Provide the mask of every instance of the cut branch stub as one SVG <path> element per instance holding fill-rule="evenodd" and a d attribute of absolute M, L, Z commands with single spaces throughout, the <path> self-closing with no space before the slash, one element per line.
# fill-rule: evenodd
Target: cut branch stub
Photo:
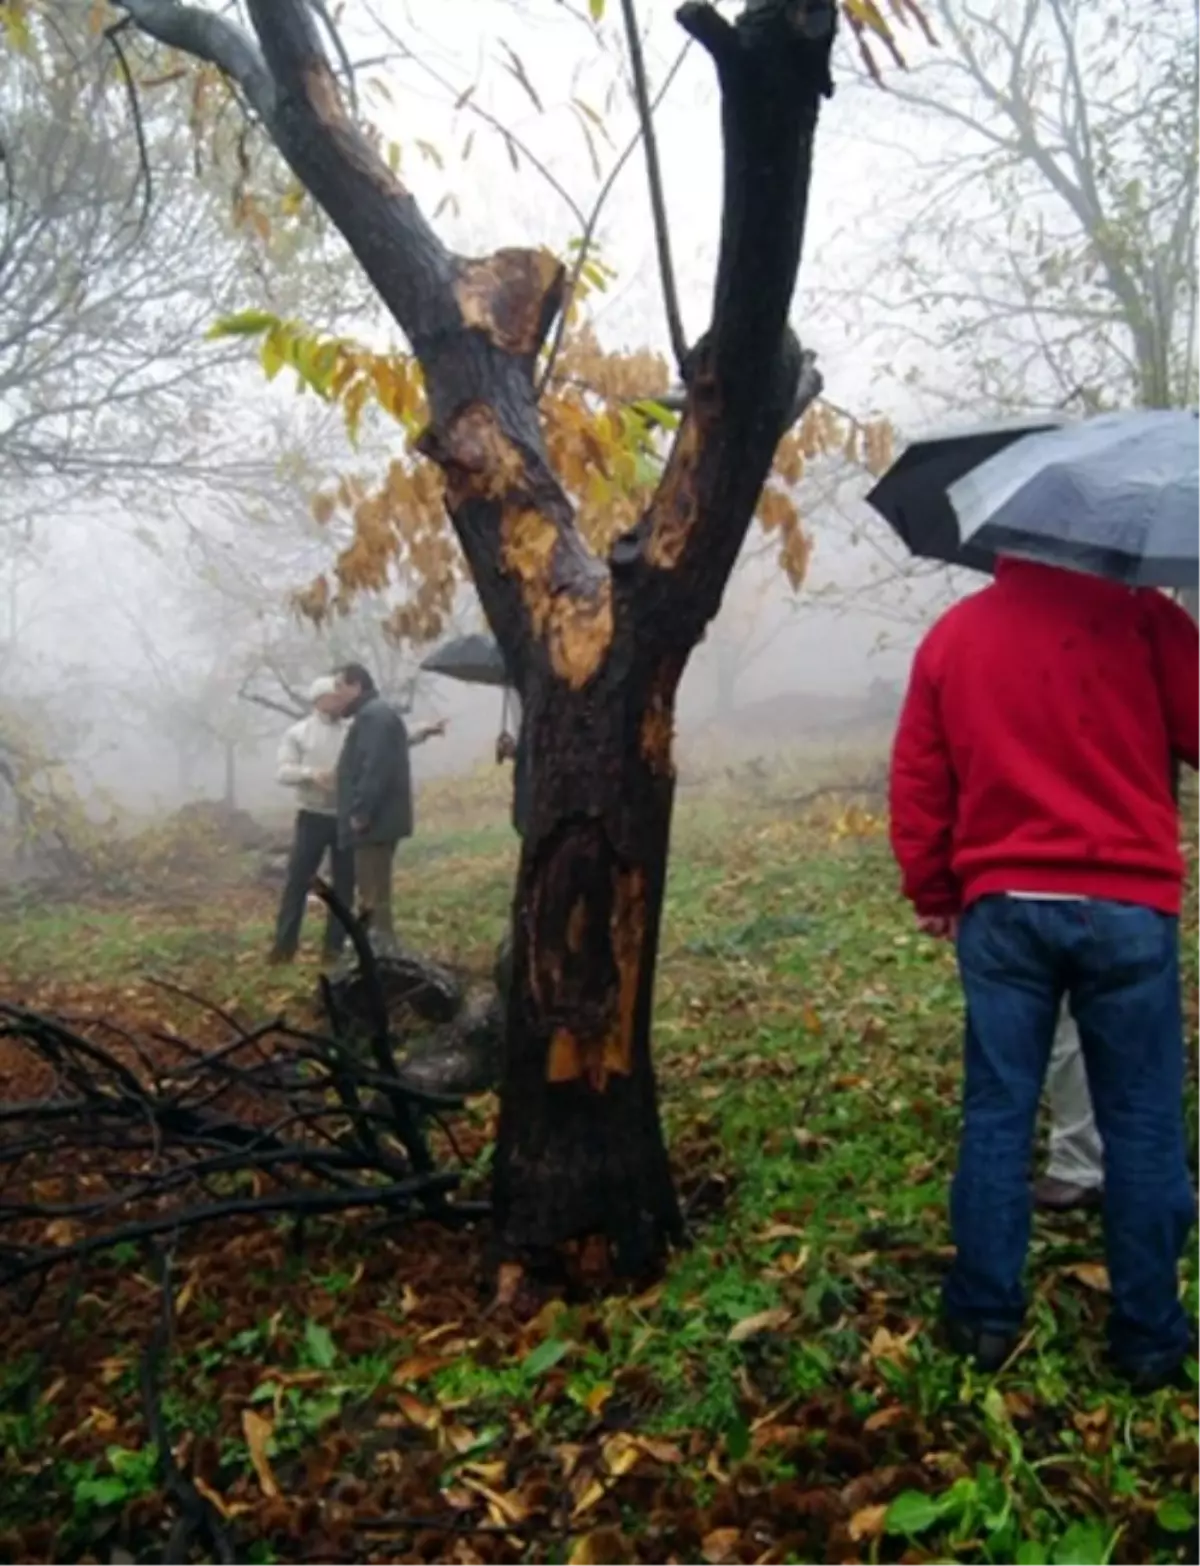
<path fill-rule="evenodd" d="M 550 251 L 507 248 L 484 258 L 459 261 L 454 289 L 465 328 L 479 331 L 502 352 L 531 360 L 537 355 L 562 304 L 566 270 Z"/>

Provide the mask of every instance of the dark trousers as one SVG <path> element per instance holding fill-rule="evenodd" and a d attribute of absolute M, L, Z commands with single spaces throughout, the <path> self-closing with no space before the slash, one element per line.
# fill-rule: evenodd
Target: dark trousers
<path fill-rule="evenodd" d="M 947 1315 L 988 1331 L 1013 1332 L 1020 1326 L 1025 1302 L 1021 1281 L 1031 1226 L 1030 1165 L 1038 1105 L 1062 998 L 1068 995 L 1079 1032 L 1104 1158 L 1104 1229 L 1112 1296 L 1109 1331 L 1112 1356 L 1123 1368 L 1153 1373 L 1178 1364 L 1193 1347 L 1193 1335 L 1179 1299 L 1178 1265 L 1196 1212 L 1185 1149 L 1183 1028 L 1177 920 L 1149 909 L 1103 901 L 1053 902 L 989 896 L 968 910 L 959 929 L 959 960 L 967 1007 L 963 1126 L 950 1212 L 957 1255 L 943 1289 Z"/>
<path fill-rule="evenodd" d="M 331 883 L 335 892 L 347 906 L 352 907 L 355 881 L 353 850 L 338 847 L 336 818 L 331 814 L 302 810 L 297 813 L 292 847 L 276 926 L 275 951 L 279 956 L 290 957 L 297 951 L 308 893 L 327 852 L 331 859 Z M 324 945 L 325 954 L 332 957 L 339 953 L 345 940 L 345 930 L 331 914 L 327 917 Z"/>

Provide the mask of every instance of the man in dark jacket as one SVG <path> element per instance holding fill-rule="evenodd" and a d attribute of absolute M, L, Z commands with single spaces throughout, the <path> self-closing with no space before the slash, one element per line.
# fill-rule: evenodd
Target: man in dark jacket
<path fill-rule="evenodd" d="M 395 947 L 392 901 L 393 863 L 398 842 L 413 833 L 413 804 L 408 733 L 399 711 L 381 697 L 369 672 L 360 664 L 348 664 L 338 671 L 336 685 L 342 718 L 350 724 L 337 765 L 338 842 L 353 849 L 360 910 L 368 915 L 373 944 L 381 951 Z"/>

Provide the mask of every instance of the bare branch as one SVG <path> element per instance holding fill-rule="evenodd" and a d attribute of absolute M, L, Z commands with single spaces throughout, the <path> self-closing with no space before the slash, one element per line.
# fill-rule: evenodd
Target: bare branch
<path fill-rule="evenodd" d="M 269 122 L 277 106 L 274 84 L 259 49 L 243 30 L 216 13 L 176 0 L 114 0 L 141 31 L 167 45 L 216 65 L 239 86 L 261 120 Z"/>
<path fill-rule="evenodd" d="M 620 0 L 645 160 L 661 285 L 670 341 L 677 366 L 681 372 L 687 360 L 689 346 L 684 330 L 671 253 L 669 226 L 651 102 L 634 0 Z"/>
<path fill-rule="evenodd" d="M 138 236 L 142 233 L 149 214 L 153 195 L 151 170 L 137 89 L 120 40 L 120 33 L 131 24 L 127 18 L 104 29 L 104 36 L 114 51 L 126 91 L 133 120 L 138 156 L 138 170 L 142 193 L 141 210 L 135 231 Z"/>
<path fill-rule="evenodd" d="M 590 253 L 590 249 L 600 217 L 617 180 L 640 142 L 642 132 L 639 126 L 614 163 L 598 192 L 584 226 L 575 260 L 567 281 L 564 295 L 566 303 L 557 320 L 554 333 L 537 384 L 537 394 L 540 400 L 553 376 L 554 369 L 565 335 L 568 308 Z M 680 49 L 654 97 L 651 108 L 653 114 L 664 99 L 687 55 L 693 41 L 689 39 Z"/>

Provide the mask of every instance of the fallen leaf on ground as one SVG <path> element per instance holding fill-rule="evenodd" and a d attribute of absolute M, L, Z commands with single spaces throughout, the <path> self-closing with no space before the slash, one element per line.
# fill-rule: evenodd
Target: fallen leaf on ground
<path fill-rule="evenodd" d="M 1098 1263 L 1078 1263 L 1064 1266 L 1061 1270 L 1064 1275 L 1071 1277 L 1093 1291 L 1107 1294 L 1111 1292 L 1111 1285 L 1106 1267 Z"/>
<path fill-rule="evenodd" d="M 804 1229 L 789 1223 L 777 1222 L 769 1225 L 756 1237 L 760 1242 L 768 1242 L 791 1238 L 803 1238 L 805 1233 Z"/>
<path fill-rule="evenodd" d="M 736 1559 L 736 1551 L 741 1535 L 741 1529 L 734 1527 L 716 1529 L 706 1535 L 702 1542 L 702 1552 L 704 1560 L 712 1566 L 717 1566 Z"/>
<path fill-rule="evenodd" d="M 864 1429 L 869 1432 L 887 1429 L 910 1418 L 909 1410 L 902 1405 L 897 1404 L 878 1409 L 867 1418 L 864 1423 Z"/>
<path fill-rule="evenodd" d="M 519 1495 L 515 1493 L 503 1494 L 471 1477 L 463 1477 L 463 1486 L 473 1491 L 487 1502 L 489 1510 L 494 1522 L 501 1526 L 516 1525 L 524 1522 L 529 1514 Z"/>
<path fill-rule="evenodd" d="M 850 1538 L 856 1542 L 877 1537 L 882 1531 L 888 1508 L 886 1504 L 877 1504 L 864 1507 L 853 1514 L 848 1525 Z"/>
<path fill-rule="evenodd" d="M 775 1307 L 744 1318 L 735 1324 L 728 1334 L 727 1340 L 732 1343 L 740 1343 L 762 1332 L 779 1330 L 791 1320 L 792 1312 L 784 1307 Z"/>
<path fill-rule="evenodd" d="M 576 1540 L 568 1558 L 568 1566 L 607 1566 L 611 1562 L 629 1559 L 629 1543 L 618 1530 L 611 1528 L 599 1528 L 581 1536 Z"/>
<path fill-rule="evenodd" d="M 251 1462 L 263 1493 L 269 1499 L 277 1498 L 281 1492 L 271 1469 L 266 1449 L 273 1432 L 272 1422 L 248 1407 L 242 1414 L 242 1426 Z"/>
<path fill-rule="evenodd" d="M 405 1361 L 395 1369 L 391 1378 L 394 1385 L 401 1386 L 407 1383 L 419 1382 L 426 1379 L 445 1364 L 441 1357 L 427 1356 L 416 1356 Z"/>
<path fill-rule="evenodd" d="M 867 1358 L 871 1360 L 888 1360 L 894 1363 L 901 1363 L 907 1356 L 910 1344 L 916 1332 L 915 1326 L 902 1334 L 896 1334 L 886 1327 L 881 1326 L 875 1331 L 867 1351 Z"/>

